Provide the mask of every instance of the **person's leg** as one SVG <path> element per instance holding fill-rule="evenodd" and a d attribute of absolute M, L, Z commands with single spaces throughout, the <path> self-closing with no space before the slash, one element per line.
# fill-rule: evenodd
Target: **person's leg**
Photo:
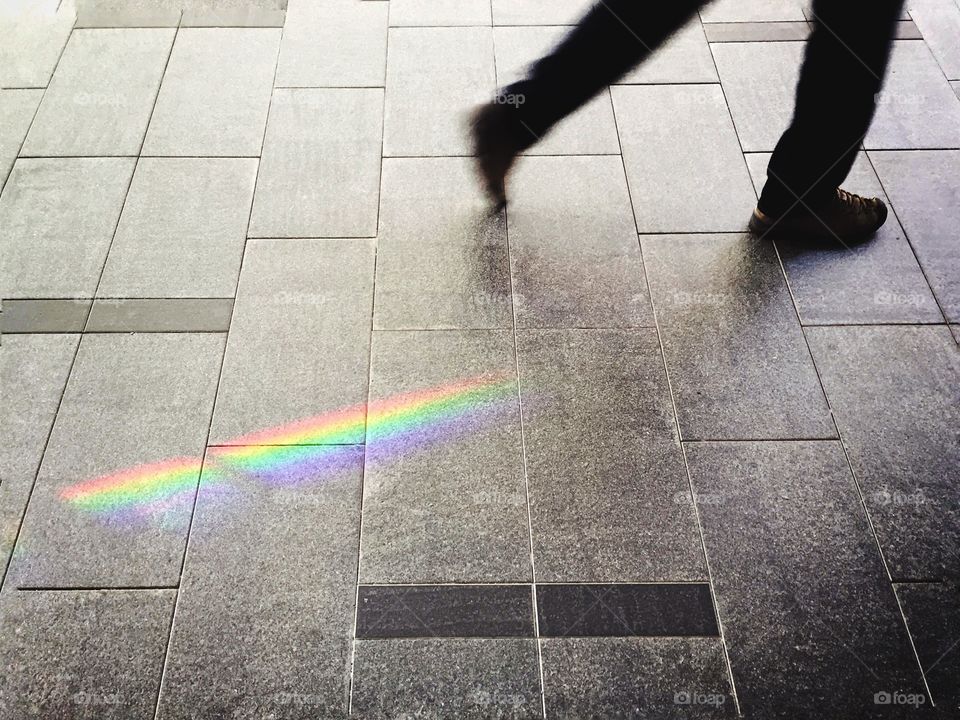
<path fill-rule="evenodd" d="M 515 113 L 526 127 L 525 143 L 531 145 L 548 131 L 551 126 L 580 107 L 596 94 L 637 65 L 692 16 L 705 0 L 600 0 L 553 51 L 533 65 L 528 77 L 504 89 L 502 95 L 523 98 L 523 103 L 515 106 Z"/>
<path fill-rule="evenodd" d="M 702 6 L 706 0 L 599 0 L 553 52 L 536 63 L 526 78 L 501 90 L 495 100 L 479 109 L 473 116 L 473 135 L 480 172 L 492 197 L 504 203 L 504 179 L 516 155 L 536 142 L 557 122 L 574 111 L 607 86 L 638 64 Z"/>
<path fill-rule="evenodd" d="M 900 14 L 903 0 L 814 0 L 814 13 L 818 20 L 809 40 L 797 90 L 793 122 L 780 139 L 769 163 L 767 180 L 757 208 L 767 216 L 777 218 L 788 212 L 794 214 L 815 211 L 835 198 L 837 189 L 848 173 L 872 118 L 887 64 L 896 21 Z"/>

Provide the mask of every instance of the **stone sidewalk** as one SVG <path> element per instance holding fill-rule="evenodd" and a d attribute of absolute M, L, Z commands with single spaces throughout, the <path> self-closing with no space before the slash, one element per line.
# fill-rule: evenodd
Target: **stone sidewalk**
<path fill-rule="evenodd" d="M 0 719 L 630 718 L 815 718 L 960 717 L 960 8 L 955 0 L 911 0 L 903 16 L 878 114 L 845 187 L 887 198 L 892 216 L 873 242 L 855 247 L 758 242 L 744 232 L 776 140 L 789 121 L 798 65 L 813 17 L 797 0 L 716 0 L 653 57 L 557 128 L 518 163 L 508 211 L 492 214 L 474 179 L 464 117 L 560 38 L 590 0 L 288 0 L 0 0 L 0 359 Z"/>

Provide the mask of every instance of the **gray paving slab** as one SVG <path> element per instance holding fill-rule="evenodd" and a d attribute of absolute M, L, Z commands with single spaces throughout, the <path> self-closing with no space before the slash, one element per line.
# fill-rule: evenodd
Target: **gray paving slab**
<path fill-rule="evenodd" d="M 143 145 L 143 155 L 188 156 L 260 156 L 282 31 L 272 28 L 184 28 L 178 32 Z"/>
<path fill-rule="evenodd" d="M 512 326 L 511 289 L 504 212 L 491 213 L 489 201 L 477 183 L 472 158 L 387 158 L 383 164 L 377 256 L 376 301 L 374 307 L 374 329 L 507 328 Z"/>
<path fill-rule="evenodd" d="M 960 493 L 957 481 L 960 476 L 960 449 L 955 431 L 960 422 L 960 352 L 946 327 L 879 327 L 813 328 L 806 331 L 825 389 L 887 561 L 893 579 L 932 579 L 960 575 Z"/>
<path fill-rule="evenodd" d="M 641 233 L 707 231 L 736 231 L 744 228 L 756 201 L 722 90 L 716 85 L 616 86 L 611 89 L 623 152 L 623 156 L 638 229 Z"/>
<path fill-rule="evenodd" d="M 383 156 L 422 156 L 467 155 L 471 153 L 467 132 L 467 113 L 474 106 L 491 100 L 494 96 L 496 83 L 492 29 L 478 27 L 438 28 L 391 28 L 389 32 L 389 60 L 387 64 Z"/>
<path fill-rule="evenodd" d="M 532 579 L 513 335 L 510 331 L 375 332 L 371 355 L 370 402 L 368 413 L 360 576 L 363 583 L 443 583 L 528 582 Z"/>
<path fill-rule="evenodd" d="M 379 89 L 299 89 L 274 91 L 260 166 L 249 235 L 255 237 L 373 237 L 376 233 L 383 104 L 383 91 Z"/>
<path fill-rule="evenodd" d="M 950 325 L 950 329 L 958 343 L 960 343 L 960 325 Z"/>
<path fill-rule="evenodd" d="M 641 245 L 683 439 L 782 439 L 835 437 L 835 430 L 772 244 L 743 235 L 641 236 Z"/>
<path fill-rule="evenodd" d="M 548 716 L 561 718 L 600 717 L 654 717 L 672 720 L 682 718 L 737 718 L 721 641 L 711 638 L 549 638 L 542 642 L 545 701 Z"/>
<path fill-rule="evenodd" d="M 689 489 L 676 436 L 672 405 L 655 329 L 634 330 L 580 330 L 522 331 L 518 338 L 519 362 L 527 471 L 537 580 L 541 582 L 638 582 L 703 579 L 705 570 Z"/>
<path fill-rule="evenodd" d="M 385 81 L 388 3 L 376 2 L 316 3 L 309 0 L 292 0 L 285 24 L 276 81 L 277 87 L 338 87 L 383 86 Z"/>
<path fill-rule="evenodd" d="M 137 166 L 97 292 L 98 297 L 140 298 L 229 297 L 235 296 L 256 178 L 258 161 L 253 158 L 141 158 Z"/>
<path fill-rule="evenodd" d="M 871 127 L 863 142 L 865 149 L 938 148 L 960 148 L 960 101 L 952 91 L 926 42 L 915 40 L 899 40 L 894 42 L 886 79 L 878 99 L 877 110 Z"/>
<path fill-rule="evenodd" d="M 616 156 L 604 157 L 559 157 L 523 158 L 510 181 L 511 201 L 507 211 L 517 322 L 519 327 L 654 327 L 654 323 L 622 160 Z"/>
<path fill-rule="evenodd" d="M 960 625 L 960 589 L 956 583 L 910 583 L 894 585 L 901 605 L 931 692 L 933 702 L 948 716 L 951 710 L 960 707 L 960 689 L 955 680 L 960 674 L 960 654 L 957 641 L 960 637 L 957 629 Z"/>
<path fill-rule="evenodd" d="M 786 21 L 801 21 L 805 19 L 802 2 L 798 0 L 720 0 L 703 8 L 700 13 L 704 22 L 763 22 Z"/>
<path fill-rule="evenodd" d="M 0 583 L 6 570 L 30 492 L 59 403 L 79 339 L 77 335 L 25 335 L 5 337 L 0 352 L 0 387 L 4 401 L 0 419 L 0 429 L 5 442 L 0 447 Z"/>
<path fill-rule="evenodd" d="M 862 243 L 847 244 L 836 238 L 825 241 L 775 241 L 802 324 L 906 323 L 943 322 L 943 317 L 897 218 L 891 214 L 887 222 L 871 240 Z M 886 199 L 882 187 L 865 154 L 860 152 L 843 187 L 861 195 Z M 763 186 L 769 154 L 748 154 L 746 158 L 759 194 Z"/>
<path fill-rule="evenodd" d="M 640 65 L 617 82 L 623 84 L 670 83 L 714 83 L 719 81 L 714 63 L 703 28 L 698 16 L 694 15 L 692 19 L 672 35 Z"/>
<path fill-rule="evenodd" d="M 0 188 L 1 190 L 15 161 L 43 94 L 42 89 L 23 89 L 21 90 L 0 90 Z"/>
<path fill-rule="evenodd" d="M 41 717 L 68 720 L 149 720 L 153 717 L 159 679 L 162 670 L 167 636 L 176 596 L 174 591 L 145 590 L 141 591 L 51 592 L 5 592 L 0 601 L 0 661 L 5 671 L 0 677 L 0 715 L 11 718 Z"/>
<path fill-rule="evenodd" d="M 947 78 L 951 80 L 960 80 L 960 45 L 956 41 L 960 34 L 960 7 L 950 0 L 913 0 L 909 5 L 910 15 Z"/>
<path fill-rule="evenodd" d="M 47 86 L 73 27 L 75 14 L 68 3 L 61 10 L 59 0 L 40 0 L 30 3 L 14 3 L 0 10 L 0 84 L 0 88 L 42 88 Z"/>
<path fill-rule="evenodd" d="M 356 638 L 491 637 L 535 637 L 535 622 L 533 604 L 533 587 L 529 584 L 458 584 L 454 585 L 362 585 L 358 586 L 356 629 Z"/>
<path fill-rule="evenodd" d="M 205 459 L 157 717 L 164 720 L 204 717 L 261 718 L 340 718 L 347 714 L 354 618 L 363 448 L 358 446 L 309 447 L 254 447 L 210 449 Z"/>
<path fill-rule="evenodd" d="M 146 27 L 167 28 L 176 28 L 180 20 L 184 3 L 182 0 L 72 0 L 77 10 L 76 28 L 142 28 Z"/>
<path fill-rule="evenodd" d="M 739 139 L 745 152 L 772 152 L 781 134 L 788 128 L 793 112 L 795 91 L 805 46 L 804 42 L 748 42 L 744 43 L 718 43 L 711 46 Z"/>
<path fill-rule="evenodd" d="M 177 585 L 199 471 L 199 461 L 207 433 L 224 339 L 214 334 L 84 335 L 46 450 L 7 579 L 7 587 L 164 587 Z"/>
<path fill-rule="evenodd" d="M 951 86 L 958 98 L 960 98 L 960 81 L 951 81 Z"/>
<path fill-rule="evenodd" d="M 923 37 L 919 30 L 919 29 L 911 19 L 902 19 L 897 21 L 895 28 L 894 37 L 897 39 L 923 39 Z"/>
<path fill-rule="evenodd" d="M 817 17 L 813 10 L 813 0 L 809 0 L 802 3 L 802 9 L 805 16 L 812 24 L 817 21 Z M 910 15 L 908 11 L 908 4 L 905 3 L 902 8 L 899 18 L 900 21 L 906 21 L 910 20 Z"/>
<path fill-rule="evenodd" d="M 390 5 L 390 26 L 488 26 L 492 24 L 491 13 L 491 0 L 397 0 Z"/>
<path fill-rule="evenodd" d="M 577 154 L 619 154 L 620 148 L 609 92 L 604 90 L 575 113 L 559 123 L 538 142 L 527 150 L 526 154 L 568 155 Z M 496 27 L 494 31 L 497 85 L 502 88 L 524 77 L 529 66 L 553 48 L 569 32 L 569 27 Z"/>
<path fill-rule="evenodd" d="M 495 25 L 574 25 L 593 5 L 592 0 L 492 0 L 493 21 Z"/>
<path fill-rule="evenodd" d="M 61 159 L 22 159 L 17 162 L 0 197 L 0 243 L 4 248 L 3 262 L 0 266 L 0 294 L 5 298 L 88 298 L 94 295 L 135 165 L 133 158 L 65 158 Z"/>
<path fill-rule="evenodd" d="M 791 21 L 783 22 L 770 21 L 766 22 L 738 22 L 704 23 L 703 28 L 709 43 L 728 42 L 749 42 L 805 40 L 810 32 L 810 25 L 805 21 Z"/>
<path fill-rule="evenodd" d="M 76 31 L 72 34 L 24 144 L 21 154 L 39 156 L 97 156 L 136 155 L 140 150 L 176 31 L 169 29 L 92 29 Z"/>
<path fill-rule="evenodd" d="M 828 442 L 687 443 L 686 456 L 698 505 L 715 594 L 741 710 L 745 717 L 780 718 L 821 717 L 825 709 L 833 717 L 875 717 L 877 693 L 924 694 L 925 688 L 902 618 L 840 443 Z"/>
<path fill-rule="evenodd" d="M 101 298 L 94 301 L 85 328 L 87 332 L 228 332 L 234 303 L 233 298 L 107 299 Z"/>
<path fill-rule="evenodd" d="M 338 414 L 365 402 L 367 388 L 374 249 L 370 240 L 264 240 L 248 242 L 210 435 L 211 444 L 252 444 L 247 435 L 281 433 L 302 421 L 304 430 L 316 430 L 320 435 L 309 434 L 296 442 L 325 442 L 323 433 Z M 347 422 L 337 442 L 363 442 L 363 422 Z"/>
<path fill-rule="evenodd" d="M 870 152 L 870 158 L 897 215 L 906 233 L 945 316 L 950 323 L 960 321 L 960 273 L 956 272 L 960 264 L 960 248 L 954 240 L 960 219 L 960 151 L 915 151 L 911 152 Z"/>
<path fill-rule="evenodd" d="M 284 27 L 287 12 L 282 7 L 285 2 L 265 3 L 265 7 L 252 7 L 244 3 L 237 7 L 223 7 L 214 1 L 197 7 L 186 6 L 180 20 L 180 27 Z"/>
<path fill-rule="evenodd" d="M 421 715 L 432 717 L 447 716 L 475 720 L 492 717 L 518 719 L 542 717 L 536 641 L 531 639 L 472 639 L 410 639 L 357 641 L 352 702 L 353 713 L 364 718 L 383 720 Z"/>
<path fill-rule="evenodd" d="M 92 302 L 88 299 L 37 299 L 33 300 L 7 300 L 3 302 L 3 311 L 0 315 L 0 331 L 4 334 L 35 333 L 78 333 L 83 331 Z"/>

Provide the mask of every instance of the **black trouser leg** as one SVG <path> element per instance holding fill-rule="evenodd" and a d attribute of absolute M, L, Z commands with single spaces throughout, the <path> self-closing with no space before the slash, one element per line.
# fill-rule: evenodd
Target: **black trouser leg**
<path fill-rule="evenodd" d="M 516 115 L 523 125 L 522 146 L 528 146 L 544 135 L 552 125 L 581 106 L 597 93 L 638 64 L 691 16 L 705 0 L 600 0 L 551 54 L 536 62 L 528 78 L 502 90 L 506 101 L 522 96 L 522 103 L 515 103 Z"/>
<path fill-rule="evenodd" d="M 768 178 L 761 195 L 759 208 L 768 215 L 778 216 L 791 209 L 800 212 L 823 203 L 845 179 L 872 118 L 888 60 L 896 21 L 900 14 L 903 0 L 814 0 L 814 13 L 818 19 L 806 48 L 805 57 L 797 88 L 794 115 L 790 126 L 780 139 L 768 166 Z"/>

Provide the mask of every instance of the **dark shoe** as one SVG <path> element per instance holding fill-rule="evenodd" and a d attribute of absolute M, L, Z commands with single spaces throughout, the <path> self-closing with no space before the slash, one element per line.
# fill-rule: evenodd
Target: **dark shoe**
<path fill-rule="evenodd" d="M 516 138 L 515 120 L 511 115 L 513 111 L 509 105 L 490 103 L 478 107 L 470 116 L 470 131 L 473 143 L 473 149 L 479 174 L 486 191 L 491 197 L 498 209 L 506 204 L 505 180 L 509 171 L 522 148 Z"/>
<path fill-rule="evenodd" d="M 778 217 L 769 216 L 756 207 L 749 223 L 749 230 L 756 235 L 773 239 L 808 240 L 836 239 L 853 242 L 865 240 L 874 234 L 885 222 L 888 212 L 885 203 L 879 198 L 865 198 L 838 188 L 834 197 L 826 203 L 811 210 L 804 208 L 797 212 Z"/>

